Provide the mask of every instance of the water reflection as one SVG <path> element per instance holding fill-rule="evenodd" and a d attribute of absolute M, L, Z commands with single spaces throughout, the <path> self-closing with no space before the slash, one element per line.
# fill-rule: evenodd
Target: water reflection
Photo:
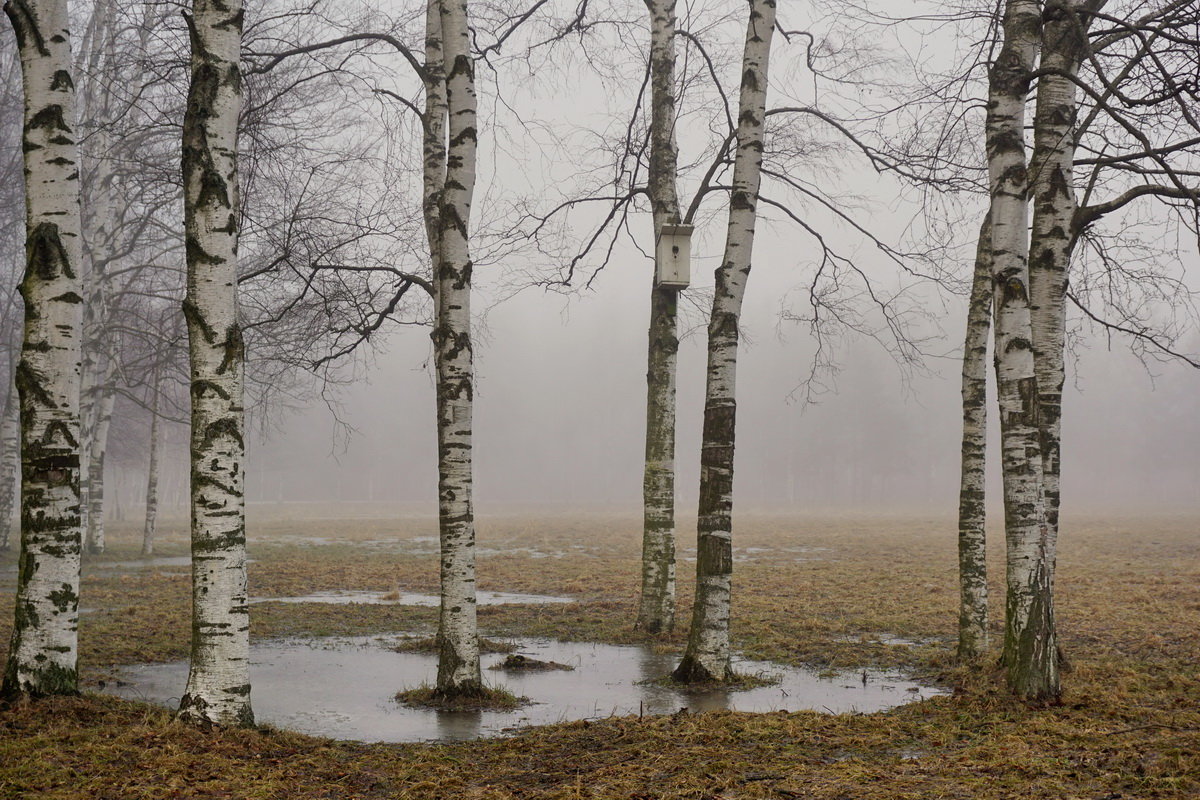
<path fill-rule="evenodd" d="M 654 681 L 673 670 L 675 657 L 639 647 L 534 640 L 521 642 L 521 652 L 535 659 L 573 665 L 575 670 L 523 671 L 485 671 L 485 678 L 532 702 L 514 711 L 444 713 L 401 706 L 392 699 L 397 691 L 434 682 L 437 660 L 430 654 L 395 652 L 387 648 L 397 640 L 380 636 L 261 643 L 251 649 L 252 700 L 258 720 L 310 734 L 368 741 L 458 740 L 497 735 L 518 727 L 616 715 L 667 714 L 686 708 L 693 712 L 715 710 L 766 711 L 810 709 L 833 712 L 875 711 L 941 693 L 885 673 L 869 674 L 865 684 L 859 674 L 830 677 L 760 662 L 739 662 L 739 672 L 778 674 L 779 683 L 747 690 L 690 692 Z M 188 674 L 185 662 L 124 668 L 118 678 L 129 685 L 108 688 L 119 695 L 167 704 L 181 694 Z M 503 654 L 484 657 L 485 669 L 503 660 Z"/>

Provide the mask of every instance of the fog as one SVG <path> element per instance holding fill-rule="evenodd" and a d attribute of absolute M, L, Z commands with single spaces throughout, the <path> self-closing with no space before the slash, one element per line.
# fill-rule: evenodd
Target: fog
<path fill-rule="evenodd" d="M 816 346 L 806 327 L 783 321 L 783 308 L 800 304 L 816 258 L 812 239 L 764 207 L 742 321 L 745 336 L 739 361 L 735 505 L 736 510 L 913 510 L 951 514 L 956 509 L 961 426 L 958 358 L 966 299 L 929 287 L 910 289 L 918 310 L 929 316 L 913 332 L 928 337 L 921 365 L 900 365 L 874 341 L 850 337 L 838 343 L 837 374 L 811 403 L 803 389 Z M 623 238 L 590 286 L 561 293 L 521 287 L 531 273 L 563 267 L 516 256 L 476 267 L 475 499 L 478 514 L 518 505 L 562 508 L 603 507 L 638 513 L 641 500 L 648 296 L 652 270 L 648 213 L 630 223 L 642 249 Z M 250 438 L 247 471 L 248 502 L 396 502 L 435 512 L 437 474 L 431 349 L 426 327 L 392 325 L 357 355 L 359 380 L 310 397 L 292 411 L 270 410 L 271 423 Z M 1200 508 L 1200 372 L 1179 362 L 1143 364 L 1129 352 L 1127 340 L 1080 327 L 1069 358 L 1063 422 L 1063 493 L 1065 510 Z M 568 65 L 538 64 L 539 78 L 506 84 L 502 109 L 490 84 L 480 88 L 487 122 L 480 153 L 479 218 L 520 192 L 545 203 L 587 168 L 601 174 L 607 154 L 598 142 L 627 119 L 644 66 L 633 58 L 601 77 Z M 694 304 L 680 350 L 678 381 L 677 508 L 688 513 L 696 506 L 705 356 L 704 297 L 723 247 L 723 202 L 713 199 L 698 219 L 693 251 Z M 899 241 L 922 210 L 896 185 L 852 159 L 829 156 L 817 142 L 808 179 L 832 195 L 844 195 L 855 219 L 886 241 Z M 814 203 L 804 218 L 844 248 L 885 293 L 899 289 L 897 266 L 865 244 L 860 237 Z M 681 195 L 686 203 L 706 162 L 709 133 L 697 114 L 710 99 L 681 100 Z M 134 504 L 143 490 L 144 443 L 134 434 L 114 445 L 117 503 Z M 800 53 L 781 49 L 771 90 L 777 103 L 806 103 L 815 90 Z M 168 439 L 164 502 L 183 507 L 187 433 L 176 424 Z M 942 265 L 967 279 L 975 222 L 958 230 L 958 263 Z M 993 402 L 989 494 L 999 499 L 997 428 Z M 588 218 L 576 216 L 563 244 L 568 251 L 589 235 Z M 1198 274 L 1195 243 L 1186 241 L 1176 273 Z M 410 89 L 414 80 L 402 64 L 379 73 Z M 956 63 L 962 41 L 921 56 Z M 412 171 L 409 186 L 394 186 L 397 197 L 419 197 L 419 175 Z M 419 165 L 419 140 L 395 147 Z M 736 24 L 724 34 L 736 53 L 741 33 Z M 1200 353 L 1195 330 L 1180 350 Z"/>
<path fill-rule="evenodd" d="M 963 323 L 963 300 L 946 301 L 944 357 L 927 359 L 928 375 L 905 376 L 891 358 L 873 343 L 850 340 L 840 355 L 835 389 L 807 405 L 795 397 L 814 345 L 804 329 L 779 322 L 780 296 L 798 281 L 782 256 L 787 243 L 773 236 L 751 275 L 744 319 L 746 338 L 739 361 L 735 509 L 744 510 L 794 509 L 818 512 L 885 509 L 953 513 L 957 506 L 960 417 L 957 343 Z M 603 506 L 638 513 L 641 495 L 649 263 L 641 257 L 616 260 L 579 299 L 531 290 L 490 309 L 477 353 L 478 378 L 475 435 L 477 511 L 482 514 L 516 504 L 555 507 Z M 1194 509 L 1200 506 L 1200 374 L 1183 364 L 1142 364 L 1122 342 L 1093 332 L 1078 337 L 1064 398 L 1063 469 L 1065 510 Z M 355 429 L 347 438 L 322 403 L 285 418 L 267 441 L 251 443 L 249 501 L 396 501 L 436 507 L 436 452 L 429 339 L 423 330 L 405 329 L 395 333 L 373 358 L 368 379 L 343 391 L 337 416 Z M 705 332 L 699 328 L 681 343 L 678 385 L 677 495 L 680 512 L 694 511 L 698 484 Z M 988 479 L 991 498 L 999 499 L 998 469 Z M 711 284 L 709 252 L 697 278 Z M 995 412 L 991 407 L 992 453 L 998 453 Z"/>

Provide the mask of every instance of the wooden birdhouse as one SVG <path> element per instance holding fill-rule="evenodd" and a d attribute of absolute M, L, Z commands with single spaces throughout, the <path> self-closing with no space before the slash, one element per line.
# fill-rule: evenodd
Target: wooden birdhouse
<path fill-rule="evenodd" d="M 662 225 L 657 243 L 655 256 L 657 285 L 669 288 L 683 289 L 689 286 L 690 278 L 690 242 L 693 226 L 687 225 Z"/>

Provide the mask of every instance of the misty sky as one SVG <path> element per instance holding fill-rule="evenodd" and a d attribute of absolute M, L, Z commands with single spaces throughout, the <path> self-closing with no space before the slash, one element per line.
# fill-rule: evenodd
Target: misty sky
<path fill-rule="evenodd" d="M 958 363 L 965 299 L 927 289 L 916 290 L 915 304 L 930 317 L 916 331 L 932 336 L 923 367 L 906 375 L 878 345 L 857 338 L 843 341 L 837 359 L 842 371 L 814 406 L 796 400 L 815 348 L 806 328 L 782 321 L 781 310 L 800 304 L 815 261 L 814 242 L 774 214 L 763 213 L 743 317 L 745 337 L 739 362 L 736 509 L 917 509 L 953 513 L 957 503 L 960 418 Z M 476 268 L 476 349 L 475 469 L 478 512 L 519 504 L 640 508 L 650 259 L 624 240 L 590 289 L 571 296 L 531 289 L 496 305 L 525 271 L 547 266 L 513 260 Z M 367 359 L 367 379 L 341 391 L 339 416 L 356 430 L 345 438 L 319 399 L 250 444 L 247 487 L 249 500 L 373 500 L 424 504 L 434 513 L 436 478 L 433 387 L 428 331 L 394 326 Z M 1064 509 L 1200 508 L 1200 372 L 1179 364 L 1140 365 L 1119 337 L 1110 343 L 1095 331 L 1078 339 L 1064 402 Z M 631 79 L 623 82 L 616 68 L 603 81 L 569 65 L 505 88 L 506 110 L 498 111 L 481 85 L 485 116 L 476 217 L 486 216 L 508 190 L 550 197 L 604 157 L 596 143 L 602 133 L 620 128 L 644 66 L 630 61 Z M 852 195 L 855 218 L 889 240 L 899 236 L 917 213 L 895 185 L 853 161 L 820 156 L 806 177 Z M 679 358 L 677 484 L 680 511 L 695 510 L 704 372 L 704 314 L 693 312 Z M 723 204 L 714 198 L 700 219 L 693 247 L 693 285 L 710 288 L 723 243 Z M 827 216 L 810 210 L 810 219 L 857 259 L 880 288 L 897 289 L 896 268 Z M 793 53 L 789 62 L 781 44 L 773 58 L 773 102 L 809 102 L 814 85 Z M 685 203 L 703 166 L 704 132 L 689 115 L 680 129 L 681 158 L 693 168 L 680 181 Z M 976 221 L 961 228 L 958 275 L 968 275 Z M 177 479 L 183 474 L 184 439 L 176 429 L 170 455 Z M 631 226 L 645 252 L 651 249 L 649 216 L 642 214 Z M 1193 241 L 1179 257 L 1193 277 L 1200 266 Z M 396 86 L 412 86 L 412 76 L 400 62 Z M 135 472 L 136 453 L 121 458 L 125 470 Z M 947 60 L 957 57 L 953 47 L 930 51 Z M 1194 336 L 1180 348 L 1197 354 L 1200 341 Z M 1000 497 L 996 470 L 992 468 L 991 498 Z M 586 236 L 586 216 L 568 236 Z M 740 42 L 740 23 L 731 27 L 730 43 Z M 420 164 L 415 137 L 408 156 Z M 407 193 L 419 195 L 415 171 Z M 991 465 L 999 463 L 993 434 Z"/>

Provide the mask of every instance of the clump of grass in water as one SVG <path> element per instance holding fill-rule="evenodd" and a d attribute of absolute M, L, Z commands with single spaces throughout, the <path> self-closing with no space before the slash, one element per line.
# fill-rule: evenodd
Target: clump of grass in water
<path fill-rule="evenodd" d="M 482 711 L 510 711 L 529 703 L 528 697 L 518 696 L 502 687 L 481 687 L 478 693 L 465 694 L 448 697 L 444 696 L 433 686 L 424 684 L 415 688 L 400 691 L 394 696 L 397 702 L 410 707 L 455 711 L 475 710 Z"/>
<path fill-rule="evenodd" d="M 488 668 L 492 670 L 535 671 L 550 671 L 554 670 L 573 671 L 576 667 L 552 661 L 542 661 L 519 654 L 510 654 L 501 662 Z"/>

